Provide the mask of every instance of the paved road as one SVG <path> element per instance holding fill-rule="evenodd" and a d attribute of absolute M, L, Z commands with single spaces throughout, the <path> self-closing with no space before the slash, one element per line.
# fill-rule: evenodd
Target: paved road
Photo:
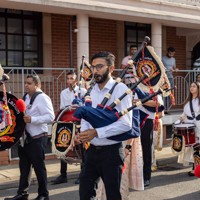
<path fill-rule="evenodd" d="M 200 200 L 200 179 L 193 177 L 188 177 L 187 173 L 190 169 L 190 167 L 185 168 L 173 162 L 174 163 L 167 164 L 160 166 L 158 170 L 152 174 L 151 186 L 143 191 L 130 191 L 130 195 L 129 199 L 132 200 Z M 50 181 L 55 177 L 49 177 L 49 182 L 50 200 L 79 200 L 78 193 L 78 186 L 74 184 L 74 182 L 78 175 L 78 172 L 70 173 L 68 183 L 57 185 L 51 185 Z M 5 196 L 11 196 L 16 194 L 17 181 L 9 184 L 3 185 L 0 182 L 0 200 L 3 200 Z M 30 190 L 31 195 L 30 196 L 30 200 L 35 198 L 37 195 L 36 190 L 37 192 L 37 182 L 33 180 Z"/>

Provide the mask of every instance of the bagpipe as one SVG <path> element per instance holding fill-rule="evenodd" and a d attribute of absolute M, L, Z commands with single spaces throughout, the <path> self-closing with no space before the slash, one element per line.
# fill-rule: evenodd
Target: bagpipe
<path fill-rule="evenodd" d="M 6 92 L 6 88 L 5 83 L 8 79 L 9 81 L 9 77 L 6 73 L 5 75 L 3 69 L 0 64 L 0 84 L 3 88 L 3 89 L 0 93 L 0 151 L 11 148 L 14 145 L 18 142 L 24 130 L 25 124 L 23 118 L 23 113 L 21 113 L 16 105 L 17 100 L 18 100 L 15 96 L 11 94 Z"/>
<path fill-rule="evenodd" d="M 116 109 L 114 109 L 112 105 L 116 105 L 119 101 L 120 98 L 110 105 L 105 107 L 106 108 L 102 107 L 102 102 L 99 107 L 98 105 L 97 108 L 86 106 L 82 106 L 76 109 L 75 114 L 74 112 L 73 119 L 75 123 L 76 123 L 82 119 L 86 120 L 87 121 L 91 124 L 93 128 L 100 128 L 111 124 L 115 122 L 121 117 L 126 114 L 130 111 L 134 110 L 137 107 L 143 104 L 151 99 L 157 95 L 162 93 L 169 92 L 169 90 L 173 89 L 175 88 L 170 88 L 172 89 L 163 90 L 161 89 L 154 93 L 137 102 L 136 104 L 130 107 L 123 110 L 124 111 L 119 112 L 118 113 Z M 136 137 L 135 136 L 135 132 L 131 130 L 129 131 L 124 133 L 120 135 L 108 137 L 108 139 L 114 140 L 117 141 L 121 141 Z M 105 101 L 107 100 L 103 100 L 103 102 Z"/>
<path fill-rule="evenodd" d="M 163 77 L 164 70 L 157 69 L 153 71 L 147 71 L 146 68 L 147 64 L 144 63 L 144 68 L 140 74 L 141 76 L 138 81 L 131 86 L 130 89 L 125 92 L 122 96 L 117 99 L 111 104 L 108 106 L 104 107 L 111 96 L 116 86 L 122 79 L 126 73 L 126 72 L 134 62 L 138 62 L 139 57 L 141 53 L 146 47 L 149 38 L 145 37 L 144 41 L 136 53 L 133 55 L 132 60 L 130 60 L 128 64 L 123 70 L 118 79 L 117 78 L 115 83 L 109 92 L 105 97 L 101 103 L 95 108 L 90 106 L 82 106 L 76 109 L 75 114 L 74 112 L 73 119 L 76 124 L 82 119 L 86 120 L 91 124 L 93 128 L 98 128 L 106 126 L 117 121 L 121 117 L 126 114 L 130 111 L 137 112 L 133 109 L 143 104 L 159 94 L 163 94 L 165 95 L 175 88 L 166 88 L 162 89 L 165 85 L 163 80 L 160 81 Z M 118 112 L 114 107 L 128 94 L 132 93 L 132 90 L 136 89 L 139 84 L 143 84 L 147 86 L 147 84 L 151 81 L 151 77 L 158 82 L 159 88 L 156 92 L 148 93 L 143 93 L 144 98 L 135 105 L 122 111 L 123 112 Z M 108 139 L 119 141 L 126 140 L 130 138 L 136 137 L 136 131 L 132 129 L 129 131 L 120 135 L 109 137 Z M 138 131 L 140 131 L 140 126 L 138 126 Z M 159 74 L 159 80 L 156 78 Z M 134 125 L 133 123 L 133 127 L 135 127 Z"/>
<path fill-rule="evenodd" d="M 118 78 L 115 79 L 115 82 L 109 93 L 108 92 L 103 100 L 96 108 L 92 107 L 92 101 L 90 95 L 91 90 L 95 84 L 95 79 L 91 79 L 91 75 L 92 73 L 89 64 L 82 60 L 82 64 L 81 69 L 86 69 L 86 75 L 90 74 L 90 86 L 86 93 L 84 97 L 84 106 L 76 105 L 68 106 L 64 109 L 59 112 L 52 127 L 52 149 L 55 154 L 59 157 L 67 162 L 72 161 L 69 155 L 68 157 L 69 152 L 73 151 L 73 153 L 78 154 L 73 158 L 73 162 L 81 161 L 81 153 L 75 153 L 78 152 L 74 147 L 74 139 L 75 135 L 79 132 L 80 126 L 80 120 L 84 119 L 90 123 L 94 128 L 103 127 L 108 125 L 116 121 L 121 117 L 130 111 L 134 112 L 133 113 L 132 128 L 131 130 L 119 135 L 107 138 L 116 141 L 122 141 L 131 138 L 140 136 L 140 128 L 142 124 L 147 116 L 148 115 L 144 114 L 143 118 L 139 117 L 141 114 L 139 110 L 135 108 L 153 98 L 157 95 L 161 93 L 165 95 L 171 91 L 172 89 L 168 87 L 162 89 L 164 80 L 164 79 L 163 70 L 155 70 L 155 74 L 151 72 L 144 69 L 142 72 L 141 77 L 139 77 L 136 83 L 132 84 L 131 88 L 127 89 L 127 91 L 112 103 L 107 106 L 105 106 L 110 98 L 115 88 L 122 80 L 127 71 L 133 63 L 137 63 L 140 56 L 146 47 L 150 39 L 147 37 L 145 37 L 143 43 L 124 69 L 121 73 Z M 148 92 L 144 93 L 140 96 L 142 100 L 141 100 L 135 105 L 122 111 L 123 112 L 117 112 L 115 106 L 119 104 L 122 99 L 126 96 L 132 93 L 132 91 L 137 89 L 140 84 L 148 85 L 151 78 L 158 81 L 158 79 L 155 79 L 158 74 L 160 79 L 163 79 L 162 81 L 159 81 L 159 90 L 155 91 L 150 94 Z M 60 126 L 67 126 L 64 128 L 60 127 L 59 124 L 64 124 Z M 82 72 L 80 77 L 84 76 Z M 65 123 L 69 124 L 69 128 Z M 77 95 L 77 99 L 80 97 Z"/>

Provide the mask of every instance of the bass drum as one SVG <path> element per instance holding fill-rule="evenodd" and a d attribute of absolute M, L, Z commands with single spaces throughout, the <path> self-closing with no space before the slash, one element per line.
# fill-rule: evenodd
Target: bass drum
<path fill-rule="evenodd" d="M 52 146 L 52 152 L 58 156 L 59 158 L 68 163 L 72 164 L 81 163 L 82 161 L 82 145 L 75 145 L 74 142 L 74 138 L 78 131 L 75 125 L 72 121 L 72 118 L 75 111 L 78 106 L 76 105 L 71 105 L 73 106 L 68 106 L 61 110 L 59 112 L 56 116 L 55 121 L 52 126 L 52 140 L 51 138 Z"/>
<path fill-rule="evenodd" d="M 25 127 L 25 123 L 23 119 L 23 113 L 20 112 L 16 106 L 16 102 L 18 99 L 13 95 L 9 93 L 6 93 L 7 97 L 7 103 L 10 113 L 12 121 L 12 125 L 6 125 L 5 120 L 5 114 L 6 110 L 4 108 L 4 96 L 3 92 L 0 92 L 0 119 L 0 151 L 11 148 L 11 147 L 17 143 L 22 135 L 23 132 Z"/>

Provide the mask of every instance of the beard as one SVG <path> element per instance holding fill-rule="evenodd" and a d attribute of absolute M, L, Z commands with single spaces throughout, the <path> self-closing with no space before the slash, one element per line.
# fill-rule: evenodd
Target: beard
<path fill-rule="evenodd" d="M 107 80 L 109 72 L 109 69 L 107 69 L 105 73 L 101 75 L 97 74 L 94 75 L 94 77 L 96 81 L 96 83 L 102 83 Z"/>

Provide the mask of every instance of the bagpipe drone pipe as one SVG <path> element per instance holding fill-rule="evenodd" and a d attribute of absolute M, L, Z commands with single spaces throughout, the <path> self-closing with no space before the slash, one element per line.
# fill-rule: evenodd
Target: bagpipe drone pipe
<path fill-rule="evenodd" d="M 138 120 L 139 112 L 136 108 L 137 106 L 132 107 L 124 110 L 123 112 L 119 113 L 114 108 L 125 96 L 130 93 L 127 92 L 117 99 L 110 105 L 104 108 L 107 102 L 110 98 L 116 86 L 122 79 L 130 67 L 131 66 L 136 63 L 138 64 L 138 60 L 143 60 L 144 56 L 143 54 L 148 42 L 150 41 L 150 37 L 145 37 L 143 42 L 136 53 L 133 55 L 132 60 L 129 61 L 127 66 L 124 69 L 109 92 L 105 97 L 101 103 L 95 108 L 91 107 L 91 104 L 88 104 L 88 106 L 83 106 L 78 108 L 73 115 L 74 121 L 76 123 L 82 119 L 84 119 L 90 123 L 94 127 L 92 128 L 97 128 L 106 126 L 116 121 L 123 115 L 127 113 L 131 110 L 133 110 L 133 129 L 127 132 L 120 135 L 109 137 L 109 139 L 120 141 L 126 140 L 133 137 L 137 137 L 140 131 L 141 119 Z M 150 82 L 153 77 L 155 81 L 156 76 L 160 75 L 158 79 L 159 80 L 163 77 L 163 70 L 153 68 L 153 71 L 146 70 L 147 66 L 146 67 L 147 63 L 144 63 L 145 67 L 141 69 L 140 77 L 139 81 L 128 91 L 131 92 L 136 88 L 139 83 L 147 86 Z M 142 94 L 146 97 L 140 102 L 144 103 L 149 100 L 153 97 L 163 92 L 163 90 L 160 90 L 150 95 L 148 94 Z M 159 83 L 159 89 L 161 86 L 161 81 L 158 81 Z M 165 93 L 170 91 L 169 87 L 165 92 Z M 146 74 L 151 75 L 146 79 Z M 143 113 L 145 119 L 146 114 Z M 140 58 L 142 54 L 142 59 Z M 138 130 L 133 130 L 135 128 Z M 87 99 L 84 100 L 87 101 Z M 141 62 L 140 65 L 141 67 Z"/>
<path fill-rule="evenodd" d="M 119 118 L 128 113 L 129 111 L 138 112 L 138 111 L 133 109 L 143 104 L 151 99 L 157 95 L 160 94 L 167 92 L 173 88 L 165 90 L 161 89 L 154 93 L 147 96 L 140 101 L 139 101 L 134 105 L 120 112 L 117 112 L 117 110 L 113 108 L 112 104 L 103 108 L 102 109 L 102 105 L 96 108 L 88 106 L 82 106 L 76 109 L 75 114 L 74 112 L 73 118 L 74 122 L 79 121 L 83 119 L 87 121 L 91 124 L 93 128 L 100 128 L 111 124 L 112 123 L 116 122 Z M 135 130 L 130 130 L 120 135 L 114 136 L 109 137 L 108 139 L 119 141 L 127 140 L 127 139 L 135 137 L 135 132 L 131 132 Z M 137 120 L 137 126 L 133 124 L 134 128 L 138 127 L 139 128 L 138 124 L 139 122 Z M 118 100 L 114 101 L 118 103 Z M 113 104 L 117 105 L 116 103 Z"/>

